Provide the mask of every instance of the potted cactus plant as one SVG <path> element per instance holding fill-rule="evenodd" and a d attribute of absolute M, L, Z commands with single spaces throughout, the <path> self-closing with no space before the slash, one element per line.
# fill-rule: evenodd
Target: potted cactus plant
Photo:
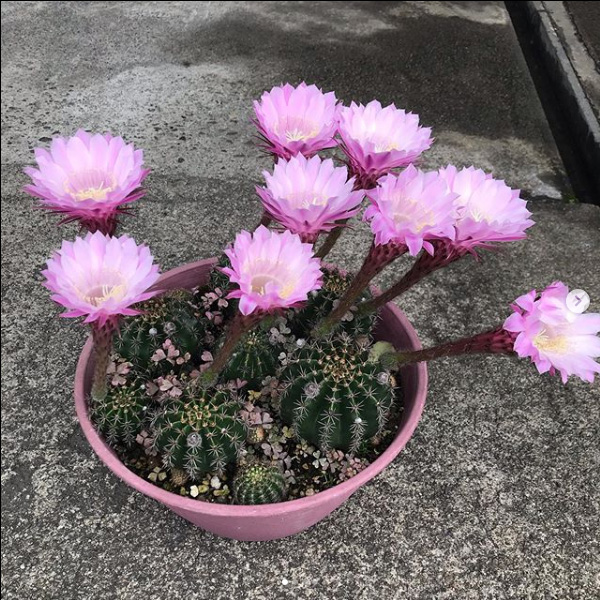
<path fill-rule="evenodd" d="M 276 159 L 256 191 L 264 217 L 253 230 L 240 232 L 219 258 L 201 260 L 161 274 L 148 248 L 117 232 L 118 220 L 143 194 L 143 153 L 117 137 L 79 132 L 69 139 L 54 138 L 49 150 L 36 149 L 37 168 L 25 169 L 33 182 L 25 188 L 44 208 L 62 215 L 62 222 L 78 222 L 87 234 L 66 242 L 49 260 L 43 274 L 53 300 L 67 309 L 63 316 L 83 319 L 92 332 L 79 360 L 75 384 L 76 409 L 83 431 L 100 458 L 125 482 L 203 528 L 239 540 L 268 540 L 299 532 L 323 518 L 392 461 L 411 437 L 423 409 L 427 385 L 426 360 L 465 353 L 484 352 L 531 358 L 540 372 L 560 373 L 564 382 L 572 374 L 591 382 L 600 370 L 600 314 L 588 313 L 589 296 L 556 281 L 541 292 L 530 291 L 516 300 L 510 315 L 488 331 L 423 350 L 412 327 L 393 300 L 430 273 L 468 255 L 480 259 L 481 251 L 524 238 L 534 221 L 518 191 L 474 167 L 423 172 L 414 163 L 432 143 L 431 130 L 420 125 L 418 116 L 381 103 L 342 106 L 333 94 L 303 83 L 272 88 L 253 104 L 261 148 Z M 372 229 L 372 240 L 358 273 L 348 273 L 325 261 L 329 252 L 360 212 Z M 416 258 L 411 268 L 383 293 L 371 286 L 374 277 L 405 253 Z"/>

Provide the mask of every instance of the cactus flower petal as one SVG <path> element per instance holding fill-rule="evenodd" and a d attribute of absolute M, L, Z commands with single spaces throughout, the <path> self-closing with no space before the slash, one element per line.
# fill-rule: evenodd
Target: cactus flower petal
<path fill-rule="evenodd" d="M 516 300 L 513 306 L 514 313 L 504 321 L 504 330 L 518 334 L 514 343 L 514 351 L 521 357 L 529 357 L 540 372 L 560 373 L 563 383 L 567 382 L 569 376 L 575 375 L 586 381 L 593 383 L 595 374 L 600 373 L 600 365 L 596 360 L 600 355 L 600 314 L 579 312 L 574 298 L 565 284 L 558 281 L 549 286 L 539 294 L 534 290 Z"/>
<path fill-rule="evenodd" d="M 338 131 L 342 141 L 341 146 L 346 154 L 353 169 L 360 176 L 361 182 L 373 181 L 395 168 L 404 167 L 416 161 L 422 153 L 432 145 L 431 128 L 420 126 L 418 115 L 399 109 L 393 104 L 383 107 L 379 101 L 374 100 L 365 105 L 353 103 L 348 107 L 340 108 L 338 120 Z"/>
<path fill-rule="evenodd" d="M 84 237 L 77 237 L 74 242 L 63 241 L 61 248 L 47 263 L 47 268 L 42 273 L 46 279 L 44 285 L 54 294 L 51 299 L 69 309 L 62 315 L 68 317 L 86 316 L 85 321 L 89 323 L 96 322 L 101 327 L 117 315 L 134 315 L 139 313 L 130 306 L 154 296 L 159 291 L 147 291 L 159 278 L 159 271 L 148 248 L 144 245 L 138 246 L 133 239 L 125 235 L 118 238 L 107 236 L 99 232 L 89 233 Z"/>
<path fill-rule="evenodd" d="M 232 248 L 225 251 L 231 262 L 231 268 L 227 267 L 222 269 L 239 288 L 230 293 L 229 297 L 240 298 L 239 308 L 243 315 L 247 315 L 258 309 L 266 311 L 292 306 L 307 299 L 309 292 L 320 288 L 322 275 L 319 260 L 314 258 L 312 245 L 301 241 L 299 236 L 287 231 L 280 233 L 269 231 L 265 226 L 261 226 L 252 234 L 244 230 L 238 234 Z"/>
<path fill-rule="evenodd" d="M 288 83 L 263 93 L 260 100 L 254 102 L 255 124 L 264 142 L 264 146 L 267 151 L 277 156 L 288 159 L 299 154 L 310 156 L 323 149 L 334 147 L 338 144 L 334 138 L 336 132 L 337 100 L 333 92 L 325 93 L 314 85 L 308 85 L 302 81 L 296 88 Z"/>
<path fill-rule="evenodd" d="M 91 231 L 99 230 L 110 233 L 107 228 L 113 227 L 117 215 L 122 212 L 121 206 L 139 199 L 144 193 L 140 186 L 150 170 L 143 169 L 143 151 L 134 148 L 133 144 L 126 144 L 121 137 L 114 137 L 109 134 L 91 134 L 80 129 L 72 138 L 57 137 L 52 140 L 49 151 L 39 148 L 34 151 L 38 168 L 26 167 L 25 172 L 33 181 L 23 189 L 29 194 L 40 199 L 40 207 L 65 215 L 64 222 L 79 220 Z"/>
<path fill-rule="evenodd" d="M 439 170 L 441 177 L 446 181 L 452 192 L 456 194 L 455 206 L 457 211 L 456 230 L 456 245 L 470 249 L 491 243 L 520 240 L 526 237 L 526 230 L 535 223 L 529 218 L 531 214 L 526 207 L 526 201 L 519 197 L 519 190 L 510 189 L 504 181 L 493 179 L 491 175 L 473 167 L 458 169 L 451 165 Z"/>
<path fill-rule="evenodd" d="M 347 167 L 335 167 L 331 159 L 322 160 L 318 155 L 308 159 L 301 154 L 288 160 L 280 159 L 274 168 L 273 173 L 264 172 L 267 187 L 257 187 L 257 192 L 261 199 L 266 212 L 274 219 L 292 232 L 305 236 L 317 235 L 321 232 L 329 232 L 342 221 L 349 219 L 359 211 L 363 195 L 362 190 L 353 190 L 354 178 L 348 179 Z"/>
<path fill-rule="evenodd" d="M 366 191 L 371 204 L 365 212 L 364 219 L 370 221 L 376 244 L 381 245 L 393 242 L 406 245 L 411 255 L 416 256 L 423 248 L 431 254 L 434 248 L 427 240 L 443 238 L 453 240 L 455 235 L 455 209 L 453 204 L 456 194 L 451 193 L 446 183 L 436 172 L 424 172 L 411 165 L 397 176 L 390 174 L 378 180 L 376 188 Z"/>

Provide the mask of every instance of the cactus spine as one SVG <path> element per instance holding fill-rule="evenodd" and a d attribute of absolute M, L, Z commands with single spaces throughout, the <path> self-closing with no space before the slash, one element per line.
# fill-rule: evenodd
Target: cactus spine
<path fill-rule="evenodd" d="M 169 405 L 153 421 L 154 448 L 161 454 L 165 467 L 183 469 L 193 478 L 208 472 L 222 472 L 226 466 L 237 458 L 246 438 L 246 427 L 237 415 L 238 403 L 232 400 L 227 392 L 218 390 L 199 390 L 195 393 L 187 392 L 187 397 Z"/>
<path fill-rule="evenodd" d="M 285 497 L 287 489 L 286 481 L 281 471 L 277 466 L 258 463 L 242 467 L 238 471 L 233 482 L 234 490 L 234 499 L 236 504 L 252 505 L 274 503 L 282 501 Z"/>
<path fill-rule="evenodd" d="M 293 425 L 299 437 L 318 446 L 323 450 L 335 449 L 354 452 L 382 430 L 394 400 L 393 377 L 376 361 L 369 361 L 369 350 L 356 345 L 349 336 L 342 335 L 327 341 L 314 341 L 301 348 L 282 372 L 281 379 L 286 386 L 282 393 L 280 409 L 282 420 L 289 425 Z"/>

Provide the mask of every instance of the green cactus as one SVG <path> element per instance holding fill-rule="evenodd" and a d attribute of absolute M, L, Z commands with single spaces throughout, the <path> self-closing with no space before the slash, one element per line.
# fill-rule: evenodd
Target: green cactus
<path fill-rule="evenodd" d="M 236 474 L 233 482 L 234 494 L 234 500 L 236 504 L 251 505 L 274 503 L 282 501 L 285 497 L 287 489 L 287 484 L 281 471 L 278 466 L 258 463 L 253 464 L 241 467 Z"/>
<path fill-rule="evenodd" d="M 358 345 L 347 335 L 343 334 L 325 341 L 311 341 L 299 350 L 281 373 L 281 380 L 286 386 L 282 392 L 280 409 L 282 420 L 289 425 L 293 425 L 299 437 L 318 446 L 323 450 L 335 449 L 354 452 L 380 432 L 385 424 L 390 409 L 394 401 L 394 380 L 378 361 L 369 361 L 369 349 Z"/>
<path fill-rule="evenodd" d="M 194 295 L 184 290 L 177 290 L 146 301 L 138 306 L 143 313 L 123 320 L 119 335 L 115 336 L 114 345 L 115 349 L 123 358 L 132 363 L 135 370 L 139 372 L 160 372 L 173 366 L 165 360 L 158 364 L 150 360 L 153 355 L 169 338 L 182 357 L 189 352 L 193 363 L 198 363 L 202 349 L 202 339 L 208 321 L 193 303 Z"/>
<path fill-rule="evenodd" d="M 131 446 L 135 440 L 138 433 L 143 429 L 151 399 L 147 395 L 141 380 L 135 380 L 130 384 L 118 387 L 110 387 L 106 396 L 101 401 L 95 401 L 91 409 L 91 416 L 98 429 L 104 434 L 108 443 L 113 446 L 120 443 Z"/>
<path fill-rule="evenodd" d="M 219 269 L 225 267 L 231 267 L 231 263 L 226 254 L 222 254 L 211 271 L 209 276 L 208 289 L 211 290 L 218 288 L 224 292 L 228 291 L 231 286 L 231 284 L 228 276 Z"/>
<path fill-rule="evenodd" d="M 153 421 L 152 428 L 154 439 L 154 449 L 161 454 L 165 467 L 185 470 L 192 478 L 196 478 L 204 473 L 212 471 L 219 473 L 230 463 L 236 460 L 246 437 L 246 428 L 237 414 L 239 407 L 238 403 L 232 400 L 227 392 L 219 390 L 198 390 L 194 392 L 189 391 L 184 393 L 183 399 L 168 405 Z"/>
<path fill-rule="evenodd" d="M 238 344 L 220 377 L 221 381 L 226 381 L 237 378 L 247 381 L 249 388 L 256 388 L 269 375 L 274 376 L 279 365 L 278 356 L 282 349 L 279 345 L 272 344 L 269 338 L 269 334 L 260 326 L 246 334 Z"/>
<path fill-rule="evenodd" d="M 289 325 L 295 336 L 302 338 L 308 337 L 314 327 L 333 310 L 335 302 L 340 298 L 349 286 L 353 278 L 351 274 L 343 274 L 336 269 L 323 268 L 323 281 L 321 289 L 311 293 L 306 303 L 300 310 L 292 311 L 289 320 Z M 375 324 L 376 314 L 370 313 L 359 315 L 353 312 L 353 318 L 349 320 L 343 320 L 340 324 L 340 330 L 354 336 L 370 334 Z M 371 292 L 366 288 L 357 299 L 356 303 L 373 298 Z"/>

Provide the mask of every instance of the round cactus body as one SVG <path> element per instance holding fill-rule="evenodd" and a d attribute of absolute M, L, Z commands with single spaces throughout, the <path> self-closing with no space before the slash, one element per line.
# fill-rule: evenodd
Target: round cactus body
<path fill-rule="evenodd" d="M 222 381 L 237 379 L 245 380 L 250 388 L 260 386 L 261 382 L 268 376 L 274 376 L 279 365 L 278 355 L 281 351 L 280 347 L 271 343 L 267 332 L 259 327 L 246 334 L 238 344 L 220 377 Z"/>
<path fill-rule="evenodd" d="M 105 398 L 99 401 L 95 401 L 91 409 L 91 417 L 98 428 L 105 436 L 108 443 L 113 446 L 120 443 L 130 446 L 135 440 L 138 433 L 143 429 L 149 406 L 150 400 L 141 381 L 137 380 L 130 385 L 119 387 L 110 387 Z"/>
<path fill-rule="evenodd" d="M 310 293 L 307 301 L 301 309 L 290 314 L 289 325 L 295 335 L 303 338 L 308 336 L 314 327 L 334 309 L 336 303 L 342 296 L 349 286 L 353 278 L 351 274 L 344 274 L 336 269 L 327 269 L 323 270 L 323 281 L 321 289 Z M 376 314 L 370 313 L 360 315 L 355 312 L 350 311 L 348 318 L 340 321 L 339 330 L 354 336 L 370 334 L 375 324 Z M 371 299 L 372 295 L 367 288 L 357 299 L 356 303 Z"/>
<path fill-rule="evenodd" d="M 197 395 L 189 395 L 181 400 L 168 405 L 153 421 L 154 448 L 161 454 L 165 467 L 183 469 L 193 478 L 208 472 L 222 472 L 227 465 L 235 460 L 243 446 L 246 436 L 246 428 L 237 414 L 239 407 L 238 403 L 232 400 L 227 392 L 215 390 L 207 391 L 198 390 Z"/>
<path fill-rule="evenodd" d="M 250 505 L 274 503 L 282 501 L 285 497 L 287 489 L 286 481 L 278 466 L 257 463 L 246 466 L 240 468 L 237 473 L 233 482 L 234 492 L 234 499 L 237 504 Z"/>
<path fill-rule="evenodd" d="M 156 351 L 164 348 L 165 341 L 170 340 L 181 357 L 189 353 L 193 361 L 198 362 L 202 349 L 202 339 L 207 321 L 193 303 L 193 297 L 191 293 L 181 290 L 148 300 L 139 306 L 142 314 L 124 319 L 119 335 L 115 336 L 115 350 L 125 359 L 130 362 L 137 371 L 144 372 L 148 371 L 157 372 L 173 366 L 174 362 L 164 361 L 156 362 L 151 360 Z"/>
<path fill-rule="evenodd" d="M 394 400 L 393 377 L 376 361 L 369 361 L 369 351 L 365 348 L 360 348 L 347 336 L 339 336 L 332 340 L 312 342 L 300 349 L 281 373 L 281 380 L 286 386 L 282 392 L 280 410 L 282 419 L 286 424 L 293 425 L 298 436 L 324 450 L 335 449 L 353 452 L 357 450 L 382 430 Z"/>
<path fill-rule="evenodd" d="M 231 267 L 231 262 L 227 255 L 223 254 L 219 258 L 216 264 L 211 271 L 209 276 L 208 289 L 211 290 L 220 289 L 224 292 L 228 291 L 231 285 L 228 275 L 222 272 L 222 268 L 227 267 Z"/>

